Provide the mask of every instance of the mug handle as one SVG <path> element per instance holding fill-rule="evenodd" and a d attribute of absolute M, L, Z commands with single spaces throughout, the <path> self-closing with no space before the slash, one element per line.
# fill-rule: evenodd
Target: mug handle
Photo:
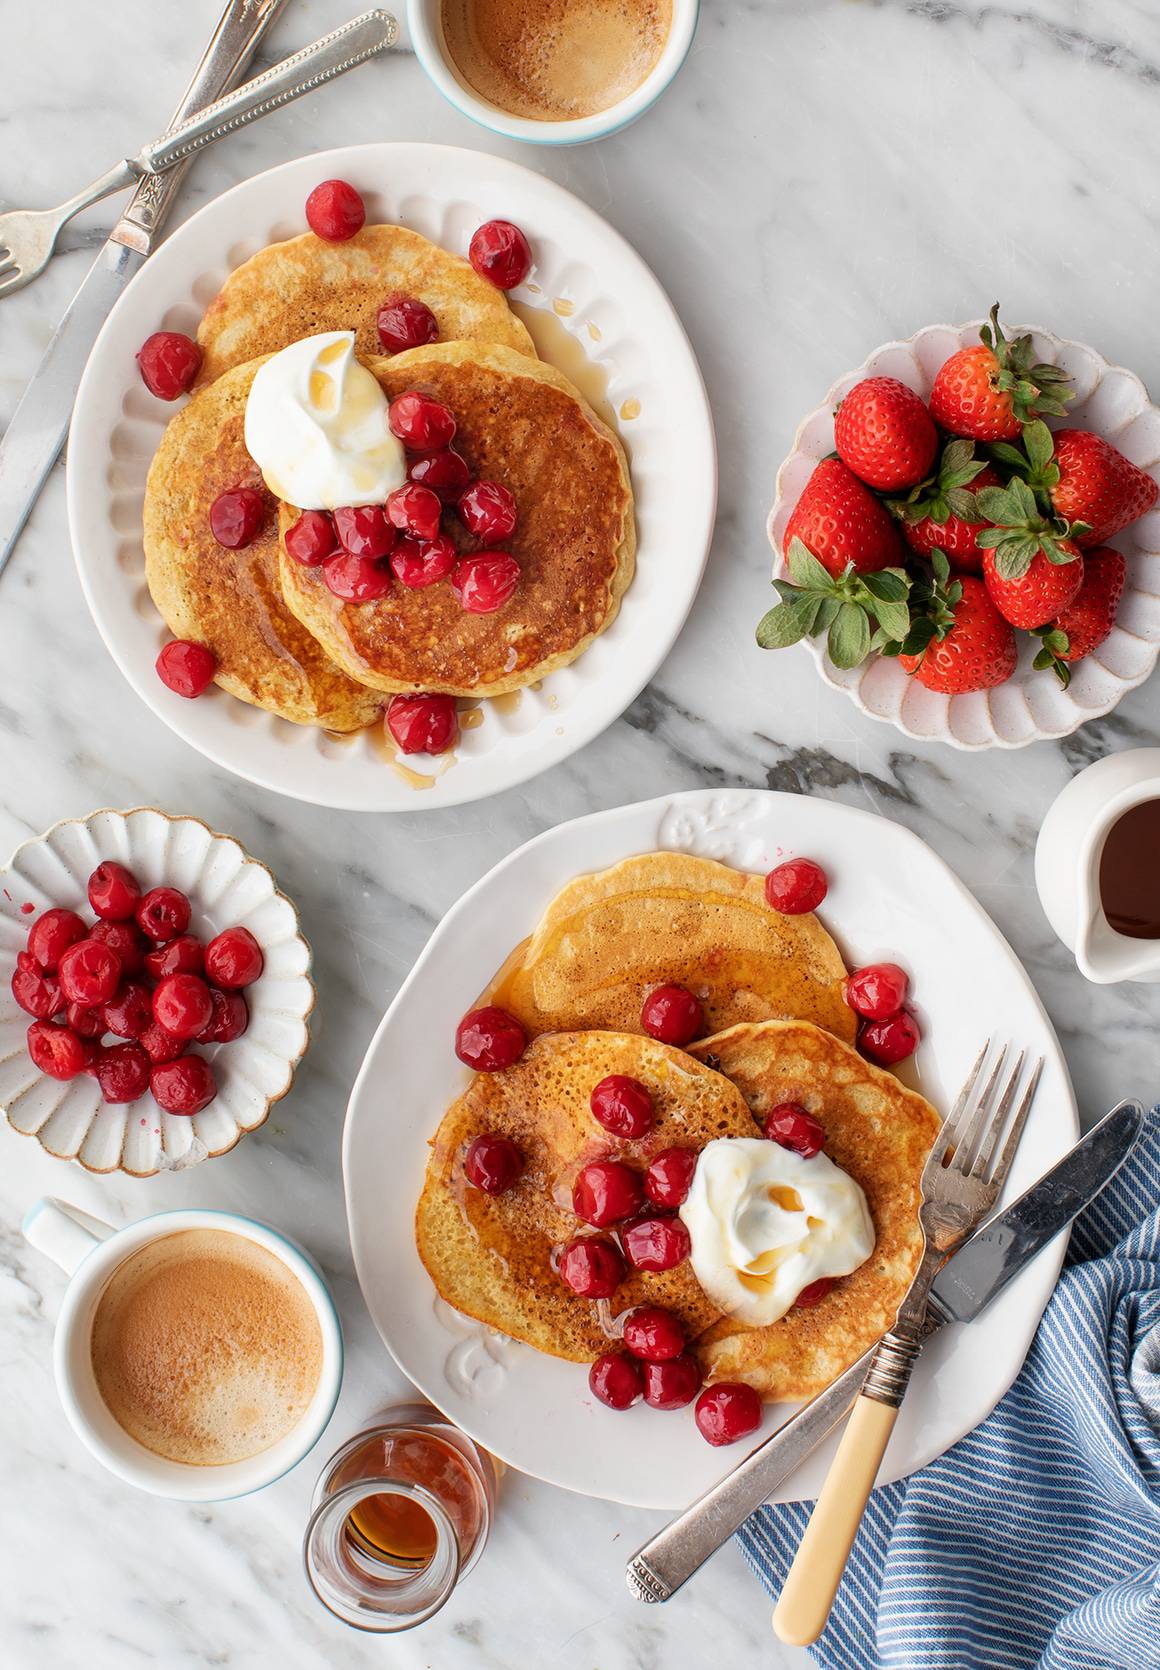
<path fill-rule="evenodd" d="M 92 1250 L 116 1233 L 113 1227 L 65 1202 L 51 1197 L 44 1197 L 36 1202 L 25 1215 L 22 1226 L 24 1237 L 35 1249 L 45 1254 L 71 1276 Z"/>

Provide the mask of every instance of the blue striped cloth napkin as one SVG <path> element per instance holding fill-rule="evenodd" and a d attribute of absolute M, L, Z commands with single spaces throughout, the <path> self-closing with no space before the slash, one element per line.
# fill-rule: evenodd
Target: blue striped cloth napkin
<path fill-rule="evenodd" d="M 1160 1185 L 1160 1112 L 1157 1108 L 1127 1165 L 1075 1225 L 1063 1274 L 1015 1385 L 986 1421 L 930 1466 L 873 1494 L 829 1623 L 811 1653 L 824 1670 L 1160 1670 Z M 809 1505 L 764 1506 L 737 1533 L 747 1558 L 771 1595 L 778 1594 L 806 1523 Z"/>

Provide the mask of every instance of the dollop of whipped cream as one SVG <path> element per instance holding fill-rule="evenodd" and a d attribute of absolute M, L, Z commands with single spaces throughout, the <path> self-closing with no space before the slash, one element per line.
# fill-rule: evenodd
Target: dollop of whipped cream
<path fill-rule="evenodd" d="M 299 340 L 272 356 L 256 373 L 246 404 L 244 430 L 245 447 L 258 466 L 271 493 L 299 509 L 333 509 L 343 506 L 381 503 L 407 478 L 403 446 L 387 427 L 387 399 L 377 380 L 354 356 L 355 332 L 326 332 Z"/>
<path fill-rule="evenodd" d="M 784 1316 L 804 1288 L 821 1278 L 850 1274 L 870 1255 L 876 1239 L 862 1188 L 822 1152 L 807 1158 L 764 1138 L 719 1138 L 708 1143 L 699 1156 L 691 1187 L 679 1213 L 691 1236 L 691 1264 L 702 1289 L 730 1316 L 750 1326 L 763 1326 Z"/>

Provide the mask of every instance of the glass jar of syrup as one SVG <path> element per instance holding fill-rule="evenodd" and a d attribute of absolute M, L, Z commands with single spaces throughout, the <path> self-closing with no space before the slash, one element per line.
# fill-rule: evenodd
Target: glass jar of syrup
<path fill-rule="evenodd" d="M 474 1566 L 487 1540 L 494 1507 L 496 1475 L 493 1459 L 428 1404 L 412 1403 L 392 1407 L 372 1426 L 354 1436 L 328 1461 L 318 1480 L 304 1542 L 305 1573 L 320 1602 L 344 1622 L 366 1631 L 389 1632 L 411 1628 L 432 1616 Z"/>

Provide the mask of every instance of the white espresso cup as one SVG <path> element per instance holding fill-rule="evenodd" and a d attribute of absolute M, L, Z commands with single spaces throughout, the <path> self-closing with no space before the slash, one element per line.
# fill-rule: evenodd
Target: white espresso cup
<path fill-rule="evenodd" d="M 609 136 L 632 123 L 653 105 L 679 72 L 691 47 L 697 24 L 700 0 L 672 0 L 671 27 L 660 55 L 647 77 L 625 97 L 607 108 L 584 117 L 555 121 L 516 116 L 486 99 L 466 83 L 448 52 L 441 23 L 442 0 L 407 0 L 407 20 L 411 43 L 419 62 L 439 91 L 462 113 L 495 133 L 532 144 L 557 145 L 583 143 Z"/>
<path fill-rule="evenodd" d="M 313 1261 L 286 1237 L 264 1224 L 226 1211 L 182 1210 L 158 1213 L 118 1230 L 61 1201 L 44 1198 L 29 1210 L 22 1225 L 25 1238 L 70 1275 L 54 1337 L 54 1372 L 59 1395 L 70 1424 L 93 1455 L 122 1480 L 155 1495 L 187 1501 L 217 1501 L 245 1495 L 272 1483 L 305 1457 L 325 1429 L 337 1400 L 343 1373 L 343 1339 L 336 1306 Z M 217 1465 L 193 1465 L 172 1461 L 143 1447 L 118 1424 L 100 1394 L 92 1367 L 91 1338 L 97 1305 L 108 1281 L 125 1259 L 149 1243 L 186 1230 L 212 1229 L 244 1237 L 266 1249 L 297 1278 L 314 1308 L 323 1341 L 322 1368 L 313 1396 L 299 1423 L 276 1444 L 244 1460 Z"/>

